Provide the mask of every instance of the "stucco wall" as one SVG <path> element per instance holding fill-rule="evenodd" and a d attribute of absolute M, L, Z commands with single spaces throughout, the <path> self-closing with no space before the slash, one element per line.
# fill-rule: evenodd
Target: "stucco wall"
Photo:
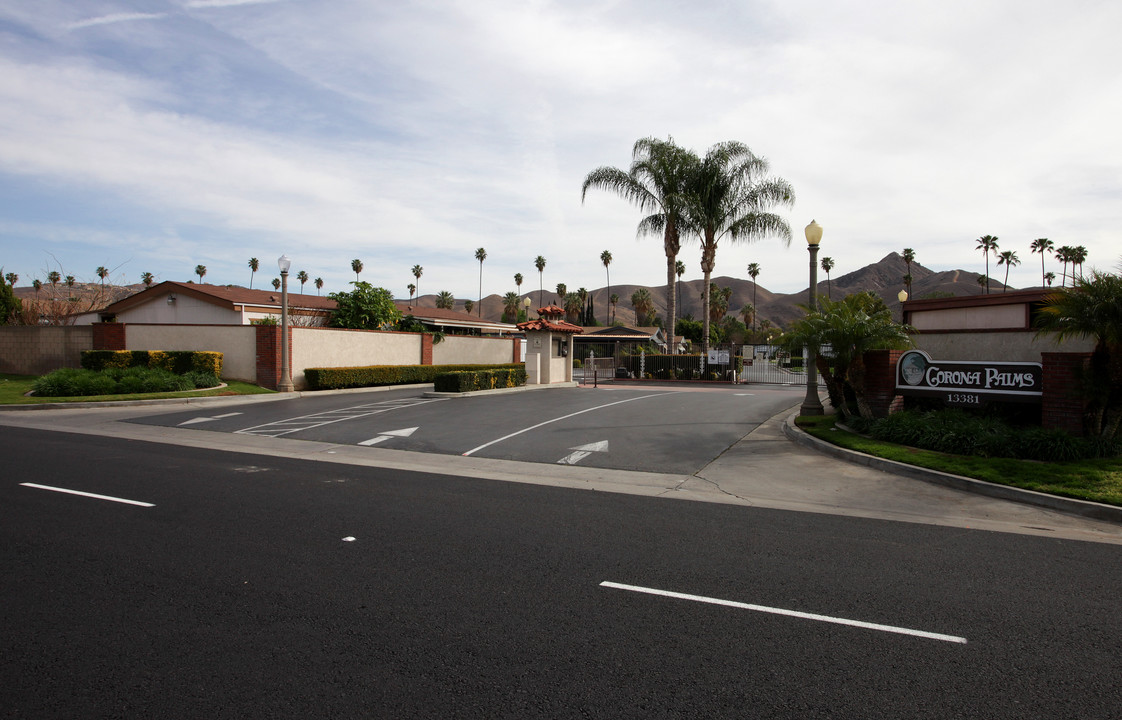
<path fill-rule="evenodd" d="M 973 332 L 951 333 L 921 333 L 913 336 L 916 347 L 928 353 L 935 360 L 1028 362 L 1041 362 L 1041 352 L 1088 352 L 1094 349 L 1094 341 L 1070 340 L 1060 345 L 1049 337 L 1036 338 L 1035 332 Z"/>
<path fill-rule="evenodd" d="M 198 325 L 130 324 L 126 327 L 126 341 L 128 350 L 178 350 L 215 351 L 223 353 L 222 377 L 256 383 L 256 341 L 255 330 L 252 326 L 232 325 Z"/>
<path fill-rule="evenodd" d="M 918 330 L 962 330 L 1024 328 L 1027 323 L 1027 310 L 1025 304 L 1014 304 L 983 307 L 973 307 L 951 308 L 912 312 L 909 323 Z"/>
<path fill-rule="evenodd" d="M 117 316 L 117 322 L 129 324 L 144 323 L 175 324 L 214 324 L 239 325 L 243 323 L 242 313 L 217 306 L 182 293 L 162 293 L 157 299 L 121 311 Z M 166 299 L 170 295 L 176 295 L 175 301 L 169 304 Z"/>
<path fill-rule="evenodd" d="M 292 380 L 298 390 L 306 386 L 302 369 L 310 367 L 355 367 L 379 365 L 412 365 L 421 363 L 421 339 L 419 334 L 390 332 L 299 327 L 290 329 L 292 340 Z"/>
<path fill-rule="evenodd" d="M 0 330 L 0 372 L 13 374 L 34 375 L 44 374 L 63 367 L 79 368 L 81 351 L 93 349 L 91 326 L 2 326 Z"/>
<path fill-rule="evenodd" d="M 513 359 L 514 341 L 510 338 L 496 338 L 461 336 L 446 336 L 443 341 L 433 346 L 433 365 L 460 364 L 498 364 L 511 363 Z"/>

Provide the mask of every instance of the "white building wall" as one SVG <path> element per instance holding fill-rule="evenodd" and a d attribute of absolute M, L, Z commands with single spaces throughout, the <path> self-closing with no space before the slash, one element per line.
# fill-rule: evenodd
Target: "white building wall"
<path fill-rule="evenodd" d="M 230 325 L 197 325 L 129 324 L 126 328 L 126 342 L 128 350 L 216 351 L 223 354 L 222 377 L 255 383 L 257 379 L 256 362 L 256 331 L 252 326 Z"/>
<path fill-rule="evenodd" d="M 152 301 L 125 310 L 117 314 L 117 322 L 129 324 L 137 323 L 227 325 L 240 325 L 243 321 L 241 312 L 229 310 L 181 293 L 170 292 L 163 294 Z M 175 295 L 175 301 L 171 303 L 166 301 L 170 295 Z"/>

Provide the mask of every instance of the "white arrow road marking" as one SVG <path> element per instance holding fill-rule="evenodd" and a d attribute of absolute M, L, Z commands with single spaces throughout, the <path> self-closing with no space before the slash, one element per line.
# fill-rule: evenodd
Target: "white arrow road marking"
<path fill-rule="evenodd" d="M 233 412 L 210 417 L 198 417 L 180 423 L 179 426 L 180 426 L 213 421 L 243 414 L 240 412 Z"/>
<path fill-rule="evenodd" d="M 573 452 L 558 461 L 558 464 L 565 464 L 574 465 L 586 457 L 594 452 L 607 452 L 610 444 L 605 440 L 576 447 L 570 448 Z"/>
<path fill-rule="evenodd" d="M 413 427 L 398 430 L 386 431 L 375 437 L 358 443 L 360 445 L 367 446 L 371 446 L 395 437 L 410 437 L 419 427 Z"/>

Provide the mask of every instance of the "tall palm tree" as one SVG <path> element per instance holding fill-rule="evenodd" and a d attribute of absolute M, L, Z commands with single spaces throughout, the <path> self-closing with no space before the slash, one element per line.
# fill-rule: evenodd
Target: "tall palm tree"
<path fill-rule="evenodd" d="M 667 318 L 675 318 L 677 313 L 674 292 L 676 261 L 680 248 L 680 229 L 682 224 L 683 202 L 689 171 L 698 161 L 694 154 L 676 145 L 672 139 L 664 140 L 649 137 L 638 140 L 633 146 L 632 161 L 628 171 L 606 165 L 589 172 L 582 186 L 582 203 L 589 188 L 597 188 L 614 192 L 638 207 L 641 212 L 650 213 L 639 222 L 637 235 L 662 235 L 664 252 L 667 260 Z M 674 343 L 670 343 L 670 354 L 676 354 Z"/>
<path fill-rule="evenodd" d="M 324 283 L 323 279 L 321 277 L 317 277 L 313 282 L 316 287 L 317 291 L 317 295 L 319 295 Z"/>
<path fill-rule="evenodd" d="M 1088 255 L 1088 249 L 1084 246 L 1076 246 L 1073 250 L 1072 258 L 1073 266 L 1072 276 L 1074 282 L 1075 266 L 1078 266 L 1080 281 L 1083 277 L 1082 267 Z"/>
<path fill-rule="evenodd" d="M 248 262 L 248 266 L 251 271 L 251 279 L 249 288 L 252 289 L 254 276 L 259 268 L 259 260 L 255 257 L 251 257 Z"/>
<path fill-rule="evenodd" d="M 543 307 L 543 274 L 546 264 L 546 260 L 542 255 L 538 255 L 534 260 L 534 264 L 539 273 L 539 299 L 538 303 L 539 307 Z"/>
<path fill-rule="evenodd" d="M 564 283 L 558 283 L 556 286 L 556 290 L 558 297 L 558 302 L 563 305 L 567 294 L 567 285 Z"/>
<path fill-rule="evenodd" d="M 699 236 L 702 245 L 703 297 L 703 315 L 702 356 L 707 355 L 710 327 L 710 284 L 718 244 L 726 235 L 732 242 L 749 242 L 768 236 L 776 236 L 789 245 L 791 236 L 788 222 L 770 210 L 776 205 L 793 206 L 794 188 L 784 179 L 768 177 L 769 165 L 766 160 L 756 155 L 742 142 L 729 141 L 713 145 L 690 175 L 684 212 L 687 227 Z"/>
<path fill-rule="evenodd" d="M 1067 274 L 1067 265 L 1072 260 L 1074 248 L 1070 246 L 1061 246 L 1055 250 L 1055 257 L 1062 262 L 1061 287 L 1066 286 Z M 1072 275 L 1074 280 L 1074 268 Z"/>
<path fill-rule="evenodd" d="M 520 294 L 520 287 L 524 279 L 522 273 L 517 273 L 513 276 L 516 284 L 516 291 L 519 296 Z"/>
<path fill-rule="evenodd" d="M 68 288 L 68 299 L 72 297 L 72 293 L 76 280 L 73 275 L 67 275 L 65 278 L 65 283 Z"/>
<path fill-rule="evenodd" d="M 364 266 L 361 260 L 356 258 L 351 261 L 351 267 L 352 271 L 356 273 L 356 284 L 359 280 L 360 274 Z"/>
<path fill-rule="evenodd" d="M 1035 253 L 1039 252 L 1041 255 L 1042 277 L 1042 284 L 1046 284 L 1047 280 L 1045 270 L 1045 254 L 1053 249 L 1053 242 L 1046 238 L 1039 238 L 1032 241 L 1030 248 L 1030 253 Z"/>
<path fill-rule="evenodd" d="M 487 254 L 484 248 L 480 247 L 475 252 L 474 257 L 480 263 L 479 280 L 479 316 L 481 319 L 482 305 L 482 273 L 483 263 L 487 256 Z"/>
<path fill-rule="evenodd" d="M 303 294 L 303 288 L 309 277 L 308 272 L 301 270 L 296 274 L 296 278 L 300 281 L 300 293 Z"/>
<path fill-rule="evenodd" d="M 903 250 L 902 257 L 906 264 L 906 273 L 905 278 L 906 290 L 909 296 L 912 294 L 912 289 L 911 285 L 912 281 L 911 265 L 915 258 L 915 251 L 911 248 L 904 248 Z"/>
<path fill-rule="evenodd" d="M 103 291 L 106 277 L 108 276 L 110 271 L 105 266 L 99 266 L 96 270 L 96 275 L 100 278 L 102 289 Z"/>
<path fill-rule="evenodd" d="M 504 307 L 503 322 L 513 322 L 517 321 L 517 316 L 519 308 L 519 295 L 515 292 L 511 291 L 506 293 L 503 298 Z"/>
<path fill-rule="evenodd" d="M 454 297 L 450 291 L 443 290 L 439 292 L 436 299 L 436 308 L 453 310 L 455 302 Z"/>
<path fill-rule="evenodd" d="M 1006 268 L 1005 280 L 1003 286 L 1003 294 L 1007 289 L 1008 277 L 1011 267 L 1019 265 L 1020 261 L 1015 251 L 1007 250 L 998 254 L 998 266 L 1004 264 Z"/>
<path fill-rule="evenodd" d="M 200 283 L 202 282 L 203 278 L 206 274 L 207 270 L 206 266 L 200 264 L 195 267 L 195 274 L 199 276 Z"/>
<path fill-rule="evenodd" d="M 600 259 L 605 269 L 607 282 L 607 291 L 610 297 L 611 290 L 609 267 L 612 261 L 612 255 L 609 250 L 605 250 L 600 254 Z M 611 325 L 610 316 L 606 309 L 606 325 Z"/>
<path fill-rule="evenodd" d="M 616 312 L 618 303 L 620 298 L 617 293 L 611 293 L 609 301 L 611 305 L 611 323 L 608 324 L 614 324 L 616 316 Z"/>
<path fill-rule="evenodd" d="M 1083 389 L 1089 402 L 1088 412 L 1084 414 L 1085 429 L 1091 434 L 1109 439 L 1117 437 L 1122 420 L 1122 319 L 1122 277 L 1092 269 L 1090 276 L 1073 279 L 1073 289 L 1058 291 L 1048 294 L 1036 322 L 1039 333 L 1054 334 L 1058 341 L 1073 337 L 1094 339 L 1096 344 L 1090 362 L 1090 371 L 1084 379 Z"/>
<path fill-rule="evenodd" d="M 747 265 L 747 272 L 753 282 L 753 308 L 758 307 L 756 298 L 757 282 L 757 278 L 761 271 L 760 265 L 754 262 Z M 753 333 L 756 329 L 756 316 L 754 311 L 753 316 Z"/>
<path fill-rule="evenodd" d="M 47 276 L 52 288 L 52 295 L 56 297 L 55 293 L 56 291 L 57 285 L 61 280 L 61 274 L 57 271 L 50 271 Z"/>
<path fill-rule="evenodd" d="M 986 294 L 989 294 L 990 287 L 989 286 L 988 259 L 991 252 L 996 255 L 998 248 L 998 239 L 996 236 L 984 235 L 975 242 L 977 242 L 976 249 L 982 250 L 985 258 L 985 264 L 986 270 L 985 275 L 986 281 L 984 286 Z"/>
<path fill-rule="evenodd" d="M 37 299 L 42 286 L 42 282 L 37 278 L 33 280 L 32 285 L 36 295 L 36 299 Z"/>
<path fill-rule="evenodd" d="M 154 281 L 154 275 L 150 272 L 145 272 L 141 274 L 141 279 L 146 288 L 151 287 Z"/>
<path fill-rule="evenodd" d="M 414 276 L 416 280 L 416 285 L 418 289 L 418 299 L 419 297 L 419 280 L 423 273 L 423 267 L 418 264 L 412 267 L 411 271 Z"/>
<path fill-rule="evenodd" d="M 409 304 L 412 305 L 412 299 L 414 294 L 416 290 L 416 285 L 410 282 L 407 286 L 409 293 Z"/>
<path fill-rule="evenodd" d="M 823 270 L 827 275 L 828 289 L 828 299 L 832 299 L 832 290 L 830 274 L 831 270 L 835 267 L 835 263 L 831 257 L 823 257 L 821 260 L 821 266 Z"/>

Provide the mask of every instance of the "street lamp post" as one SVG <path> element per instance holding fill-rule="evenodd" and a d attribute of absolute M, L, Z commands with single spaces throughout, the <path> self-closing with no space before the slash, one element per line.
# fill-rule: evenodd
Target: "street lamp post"
<path fill-rule="evenodd" d="M 282 293 L 281 342 L 281 376 L 277 388 L 278 392 L 291 392 L 295 390 L 291 377 L 289 350 L 289 329 L 287 279 L 291 264 L 291 260 L 284 254 L 278 259 L 278 265 L 281 276 Z"/>
<path fill-rule="evenodd" d="M 824 415 L 824 409 L 818 394 L 818 385 L 816 364 L 817 347 L 812 344 L 806 351 L 805 363 L 807 380 L 806 395 L 800 410 L 800 415 Z M 810 258 L 810 281 L 808 306 L 812 312 L 817 310 L 816 294 L 817 274 L 817 256 L 820 242 L 822 237 L 823 229 L 816 221 L 812 220 L 805 230 Z"/>

